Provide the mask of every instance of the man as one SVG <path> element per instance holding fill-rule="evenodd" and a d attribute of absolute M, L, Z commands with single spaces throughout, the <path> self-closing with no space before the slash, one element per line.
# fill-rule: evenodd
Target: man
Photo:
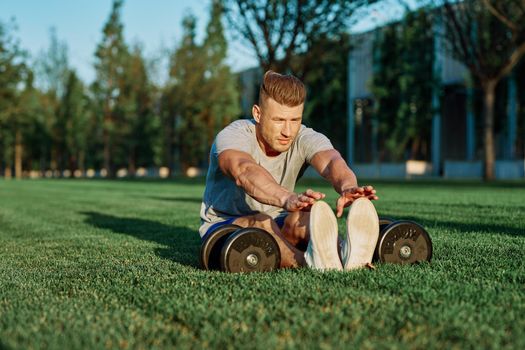
<path fill-rule="evenodd" d="M 281 267 L 308 266 L 317 269 L 333 269 L 337 270 L 358 268 L 370 263 L 378 237 L 378 216 L 370 200 L 378 199 L 372 186 L 358 187 L 355 175 L 325 136 L 301 124 L 306 92 L 305 87 L 299 79 L 269 71 L 264 76 L 260 89 L 259 101 L 252 109 L 253 120 L 236 120 L 217 135 L 210 152 L 210 160 L 201 212 L 201 226 L 199 231 L 202 238 L 221 225 L 234 224 L 244 227 L 259 227 L 269 232 L 278 242 L 281 254 Z M 339 247 L 336 217 L 330 207 L 322 200 L 326 194 L 310 189 L 302 193 L 294 193 L 295 183 L 309 164 L 329 182 L 340 195 L 337 201 L 337 216 L 342 217 L 344 207 L 352 205 L 347 218 L 347 239 L 342 243 L 341 260 L 339 256 Z M 307 245 L 306 253 L 300 248 Z"/>

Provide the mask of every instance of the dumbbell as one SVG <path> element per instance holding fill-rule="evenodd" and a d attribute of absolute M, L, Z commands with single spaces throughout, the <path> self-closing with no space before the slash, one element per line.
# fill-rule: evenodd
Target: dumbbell
<path fill-rule="evenodd" d="M 374 260 L 385 263 L 407 264 L 426 261 L 430 261 L 432 257 L 432 242 L 428 233 L 423 227 L 414 221 L 404 220 L 397 221 L 384 217 L 379 217 L 380 230 L 378 242 L 374 254 Z"/>
<path fill-rule="evenodd" d="M 219 227 L 207 235 L 201 247 L 200 258 L 202 268 L 206 270 L 220 270 L 226 272 L 257 272 L 270 271 L 279 268 L 281 259 L 280 252 L 277 242 L 273 236 L 263 229 L 251 227 L 245 228 L 231 224 Z"/>

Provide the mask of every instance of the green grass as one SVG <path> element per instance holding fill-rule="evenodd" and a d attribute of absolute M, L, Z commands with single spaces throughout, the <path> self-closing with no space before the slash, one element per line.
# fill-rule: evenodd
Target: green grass
<path fill-rule="evenodd" d="M 303 269 L 244 275 L 201 271 L 198 266 L 199 237 L 197 232 L 203 181 L 107 181 L 40 180 L 36 181 L 0 181 L 0 349 L 62 348 L 244 348 L 361 348 L 365 349 L 404 348 L 414 349 L 525 348 L 525 182 L 483 184 L 479 182 L 377 182 L 376 187 L 381 199 L 375 203 L 380 215 L 416 220 L 425 226 L 433 237 L 434 255 L 432 263 L 413 266 L 380 265 L 376 271 L 335 272 L 323 273 Z M 336 196 L 329 186 L 316 182 L 305 184 L 328 193 L 328 202 L 334 205 Z"/>

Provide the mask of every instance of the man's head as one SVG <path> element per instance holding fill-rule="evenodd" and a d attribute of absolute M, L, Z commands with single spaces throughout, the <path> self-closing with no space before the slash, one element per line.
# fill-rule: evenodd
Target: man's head
<path fill-rule="evenodd" d="M 263 81 L 260 87 L 259 100 L 259 104 L 252 107 L 252 114 L 257 124 L 257 138 L 260 145 L 267 155 L 274 156 L 286 151 L 290 148 L 301 127 L 302 116 L 306 94 L 306 90 L 304 85 L 300 80 L 293 76 L 289 75 L 282 75 L 269 70 L 264 76 Z"/>

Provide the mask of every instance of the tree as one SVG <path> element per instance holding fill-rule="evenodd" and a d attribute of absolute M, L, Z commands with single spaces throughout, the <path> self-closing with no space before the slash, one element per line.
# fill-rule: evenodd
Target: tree
<path fill-rule="evenodd" d="M 319 58 L 323 53 L 316 44 L 320 41 L 328 38 L 336 40 L 347 31 L 350 19 L 355 10 L 375 1 L 359 0 L 311 0 L 297 1 L 275 0 L 226 0 L 225 5 L 228 21 L 233 32 L 239 37 L 248 43 L 255 54 L 263 71 L 271 69 L 281 72 L 292 71 L 295 75 L 304 80 L 317 63 Z M 293 57 L 302 56 L 300 64 L 292 65 Z"/>
<path fill-rule="evenodd" d="M 67 44 L 59 39 L 55 28 L 51 28 L 49 34 L 50 41 L 49 48 L 46 50 L 41 52 L 35 63 L 35 76 L 36 86 L 42 91 L 46 93 L 52 93 L 59 98 L 63 96 L 67 79 L 70 73 L 68 54 L 68 48 Z"/>
<path fill-rule="evenodd" d="M 159 100 L 159 111 L 161 130 L 161 138 L 162 142 L 161 147 L 161 163 L 167 166 L 171 174 L 175 167 L 176 147 L 177 146 L 176 133 L 177 111 L 176 90 L 173 82 L 169 82 L 161 88 L 161 92 Z"/>
<path fill-rule="evenodd" d="M 205 58 L 204 87 L 204 96 L 206 96 L 207 103 L 203 105 L 202 118 L 206 121 L 207 129 L 207 146 L 210 147 L 217 132 L 228 124 L 240 114 L 239 95 L 236 78 L 228 66 L 225 61 L 227 57 L 227 44 L 222 23 L 222 17 L 224 9 L 221 1 L 217 0 L 213 0 L 211 8 L 210 19 L 206 29 L 206 37 L 203 44 L 203 49 Z"/>
<path fill-rule="evenodd" d="M 158 137 L 159 122 L 157 116 L 154 112 L 153 87 L 150 81 L 143 56 L 141 47 L 137 44 L 133 49 L 130 55 L 129 60 L 126 66 L 124 83 L 120 97 L 121 105 L 126 106 L 121 119 L 126 120 L 127 127 L 126 133 L 122 133 L 123 152 L 127 154 L 128 171 L 130 175 L 134 175 L 136 170 L 137 166 L 147 166 L 152 165 L 152 161 L 155 153 L 155 141 Z"/>
<path fill-rule="evenodd" d="M 325 54 L 319 56 L 317 63 L 312 69 L 304 82 L 308 88 L 307 100 L 303 115 L 305 124 L 326 135 L 330 135 L 330 139 L 335 148 L 339 150 L 343 155 L 346 151 L 346 144 L 347 130 L 346 126 L 347 120 L 346 116 L 347 100 L 348 53 L 350 48 L 349 38 L 345 35 L 336 40 L 327 39 L 318 42 L 316 47 Z M 296 57 L 297 61 L 302 57 Z M 334 125 L 339 125 L 335 129 Z"/>
<path fill-rule="evenodd" d="M 51 138 L 48 140 L 41 139 L 42 143 L 42 153 L 45 158 L 50 158 L 50 165 L 52 170 L 60 170 L 60 172 L 66 168 L 67 158 L 67 153 L 65 137 L 66 133 L 66 121 L 63 114 L 60 110 L 60 104 L 65 92 L 68 77 L 70 70 L 68 60 L 68 48 L 66 43 L 59 40 L 55 29 L 51 28 L 49 37 L 50 41 L 48 49 L 41 52 L 35 62 L 35 85 L 42 92 L 41 101 L 46 122 L 41 125 L 47 130 L 44 134 Z"/>
<path fill-rule="evenodd" d="M 97 79 L 93 86 L 93 89 L 95 97 L 102 107 L 102 118 L 101 123 L 102 127 L 104 167 L 111 178 L 116 174 L 115 156 L 119 134 L 126 133 L 128 126 L 122 119 L 123 114 L 125 107 L 119 104 L 119 97 L 122 91 L 122 85 L 125 79 L 125 73 L 126 67 L 129 57 L 129 52 L 123 36 L 123 26 L 120 16 L 121 8 L 123 4 L 123 0 L 115 0 L 108 20 L 103 29 L 103 36 L 102 41 L 98 44 L 95 55 L 96 60 L 95 65 Z"/>
<path fill-rule="evenodd" d="M 383 150 L 382 158 L 389 157 L 395 160 L 401 160 L 405 157 L 405 153 L 409 151 L 411 159 L 427 156 L 429 152 L 430 128 L 432 116 L 431 95 L 435 83 L 432 74 L 434 36 L 432 30 L 432 19 L 425 10 L 409 12 L 401 22 L 379 29 L 379 39 L 375 42 L 374 57 L 374 73 L 371 89 L 374 95 L 374 117 L 378 125 L 378 138 Z"/>
<path fill-rule="evenodd" d="M 195 36 L 196 20 L 193 15 L 187 15 L 183 20 L 183 38 L 181 44 L 174 53 L 171 60 L 169 90 L 172 95 L 171 104 L 171 112 L 175 117 L 175 131 L 176 145 L 179 149 L 181 165 L 183 170 L 191 166 L 198 166 L 206 153 L 206 125 L 200 114 L 203 109 L 202 105 L 207 103 L 203 88 L 205 79 L 204 75 L 206 70 L 205 59 L 202 48 L 196 43 Z"/>
<path fill-rule="evenodd" d="M 14 160 L 16 178 L 22 177 L 22 124 L 26 121 L 19 116 L 21 104 L 22 92 L 28 83 L 32 84 L 32 75 L 28 70 L 25 62 L 27 55 L 24 51 L 20 49 L 19 42 L 12 34 L 12 27 L 9 27 L 0 22 L 0 129 L 0 150 L 2 154 L 2 161 L 5 165 L 5 177 L 10 178 Z"/>
<path fill-rule="evenodd" d="M 186 170 L 189 166 L 201 166 L 206 162 L 208 151 L 217 131 L 226 125 L 240 113 L 239 100 L 236 79 L 225 62 L 227 53 L 227 45 L 221 20 L 223 11 L 221 1 L 212 1 L 210 22 L 208 23 L 204 42 L 200 45 L 195 40 L 196 19 L 191 15 L 186 16 L 183 21 L 184 36 L 181 43 L 171 58 L 170 79 L 163 98 L 164 118 L 168 128 L 173 128 L 179 151 L 182 170 Z"/>
<path fill-rule="evenodd" d="M 64 120 L 64 141 L 66 152 L 67 166 L 72 173 L 78 169 L 84 172 L 88 137 L 87 126 L 89 122 L 90 114 L 88 109 L 89 101 L 84 85 L 73 70 L 70 70 L 64 88 L 64 92 L 60 102 L 60 106 L 59 110 L 60 120 Z"/>
<path fill-rule="evenodd" d="M 496 1 L 486 0 L 465 0 L 459 3 L 451 0 L 435 0 L 432 4 L 440 6 L 444 29 L 444 39 L 452 55 L 467 67 L 474 79 L 481 87 L 483 91 L 483 109 L 484 179 L 494 179 L 495 148 L 494 137 L 494 111 L 496 87 L 501 80 L 509 74 L 525 54 L 525 0 L 500 0 Z"/>

